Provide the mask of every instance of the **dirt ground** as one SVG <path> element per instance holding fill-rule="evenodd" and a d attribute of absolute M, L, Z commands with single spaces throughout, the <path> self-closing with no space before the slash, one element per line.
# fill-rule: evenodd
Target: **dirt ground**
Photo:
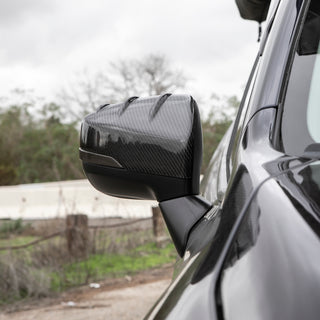
<path fill-rule="evenodd" d="M 114 320 L 128 320 L 143 319 L 144 316 L 168 286 L 172 275 L 172 266 L 167 266 L 160 269 L 145 271 L 131 277 L 128 276 L 120 279 L 110 279 L 99 283 L 100 288 L 91 288 L 87 286 L 75 289 L 67 292 L 56 298 L 34 301 L 30 301 L 22 305 L 9 308 L 0 312 L 0 320 L 29 320 L 33 319 L 50 320 L 86 320 L 91 318 L 97 320 L 103 319 Z M 19 308 L 19 311 L 12 310 Z"/>

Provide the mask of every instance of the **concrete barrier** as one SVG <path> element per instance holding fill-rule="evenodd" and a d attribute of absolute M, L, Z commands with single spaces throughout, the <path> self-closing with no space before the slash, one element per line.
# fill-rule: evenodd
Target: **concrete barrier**
<path fill-rule="evenodd" d="M 26 219 L 39 219 L 62 218 L 69 214 L 78 213 L 86 214 L 90 217 L 98 218 L 105 217 L 118 217 L 129 218 L 148 217 L 152 215 L 151 206 L 158 204 L 154 201 L 131 200 L 112 197 L 103 194 L 93 188 L 87 180 L 74 180 L 72 181 L 65 181 L 12 186 L 0 187 L 0 219 L 15 219 L 19 218 Z"/>

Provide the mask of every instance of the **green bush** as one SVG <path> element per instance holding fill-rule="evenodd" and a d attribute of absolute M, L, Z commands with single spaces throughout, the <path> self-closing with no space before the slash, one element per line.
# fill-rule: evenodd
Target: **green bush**
<path fill-rule="evenodd" d="M 83 257 L 75 257 L 69 254 L 65 237 L 60 235 L 24 249 L 0 251 L 0 303 L 8 303 L 26 298 L 48 296 L 72 287 L 98 281 L 107 278 L 120 277 L 167 264 L 173 264 L 177 256 L 174 246 L 171 242 L 158 247 L 154 241 L 151 226 L 140 229 L 136 226 L 129 228 L 102 229 L 91 232 L 88 250 Z M 2 225 L 2 234 L 23 229 L 22 221 L 11 221 Z M 20 243 L 31 242 L 25 236 L 13 236 L 1 241 L 3 246 L 12 246 Z"/>
<path fill-rule="evenodd" d="M 0 237 L 7 237 L 9 233 L 10 234 L 19 234 L 23 232 L 28 225 L 24 225 L 22 219 L 20 218 L 21 219 L 13 220 L 12 220 L 5 222 L 1 225 L 0 226 Z"/>
<path fill-rule="evenodd" d="M 27 263 L 23 253 L 20 252 L 19 256 L 13 255 L 7 255 L 4 260 L 2 255 L 0 262 L 0 304 L 11 302 L 28 297 L 35 297 L 37 298 L 47 296 L 50 291 L 50 275 L 46 269 L 38 269 Z"/>

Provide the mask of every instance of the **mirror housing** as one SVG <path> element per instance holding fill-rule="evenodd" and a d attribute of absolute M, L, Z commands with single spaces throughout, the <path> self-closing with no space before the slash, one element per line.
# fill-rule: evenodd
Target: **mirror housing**
<path fill-rule="evenodd" d="M 166 95 L 144 98 L 133 97 L 122 103 L 102 106 L 94 113 L 87 116 L 82 123 L 80 138 L 80 156 L 86 176 L 93 186 L 100 191 L 106 194 L 118 197 L 140 199 L 153 199 L 159 202 L 170 233 L 173 239 L 179 237 L 179 244 L 175 242 L 178 252 L 182 255 L 188 234 L 195 223 L 207 212 L 211 205 L 205 201 L 194 201 L 191 197 L 199 195 L 199 181 L 202 156 L 202 137 L 200 117 L 196 102 L 190 95 Z M 177 216 L 176 209 L 181 201 L 184 210 L 191 211 L 184 216 L 180 214 L 178 219 L 172 219 L 173 215 Z M 185 218 L 189 221 L 184 224 L 183 230 L 178 228 L 179 221 Z M 195 213 L 194 204 L 199 207 L 199 212 Z M 179 236 L 175 235 L 179 229 Z"/>

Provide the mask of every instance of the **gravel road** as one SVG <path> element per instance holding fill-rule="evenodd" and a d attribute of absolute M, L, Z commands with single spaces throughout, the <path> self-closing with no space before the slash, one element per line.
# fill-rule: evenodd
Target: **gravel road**
<path fill-rule="evenodd" d="M 129 286 L 117 288 L 103 287 L 99 289 L 86 289 L 82 292 L 69 293 L 61 297 L 52 304 L 41 308 L 41 304 L 30 310 L 7 313 L 0 313 L 0 320 L 32 320 L 36 319 L 43 320 L 85 320 L 90 319 L 98 320 L 102 319 L 115 320 L 129 320 L 142 319 L 152 306 L 157 300 L 170 283 L 169 277 L 163 279 L 146 280 L 151 282 L 141 284 L 141 279 L 133 279 Z"/>

